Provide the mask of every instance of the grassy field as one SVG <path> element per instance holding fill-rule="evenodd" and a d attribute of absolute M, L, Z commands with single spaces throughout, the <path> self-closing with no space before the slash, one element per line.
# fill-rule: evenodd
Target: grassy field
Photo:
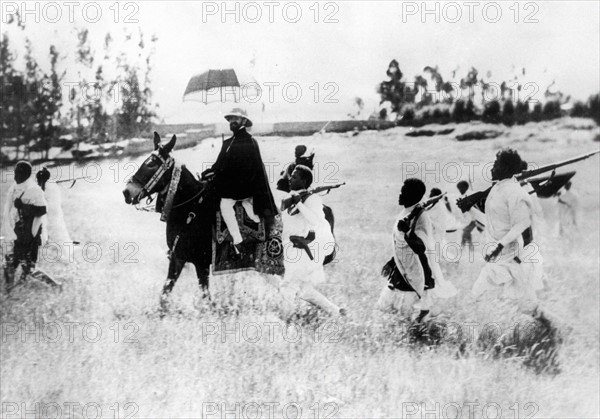
<path fill-rule="evenodd" d="M 161 320 L 156 311 L 167 267 L 164 227 L 156 213 L 138 211 L 125 205 L 120 191 L 136 165 L 111 160 L 86 169 L 96 182 L 79 181 L 72 189 L 63 188 L 63 208 L 72 238 L 81 242 L 67 262 L 42 262 L 43 268 L 64 282 L 62 293 L 33 281 L 16 288 L 9 297 L 2 291 L 1 395 L 3 417 L 78 417 L 162 418 L 169 417 L 339 417 L 435 417 L 578 418 L 599 416 L 599 245 L 600 171 L 597 156 L 575 165 L 574 185 L 580 196 L 580 225 L 570 238 L 560 238 L 551 231 L 556 220 L 555 202 L 545 202 L 547 230 L 539 242 L 545 261 L 545 289 L 539 293 L 541 302 L 555 315 L 563 341 L 559 349 L 560 373 L 538 372 L 524 365 L 523 357 L 494 357 L 494 349 L 485 349 L 477 337 L 489 325 L 509 335 L 515 322 L 524 320 L 507 301 L 474 299 L 468 293 L 483 264 L 478 247 L 473 257 L 442 265 L 445 274 L 460 290 L 458 297 L 437 302 L 434 319 L 451 322 L 464 334 L 448 334 L 434 344 L 413 343 L 398 315 L 377 313 L 373 308 L 384 283 L 378 272 L 391 255 L 390 228 L 398 210 L 396 198 L 404 178 L 418 176 L 429 186 L 454 192 L 456 182 L 472 173 L 475 190 L 486 186 L 486 167 L 500 147 L 515 147 L 529 163 L 541 165 L 598 149 L 597 128 L 587 129 L 590 123 L 569 119 L 505 129 L 505 134 L 493 140 L 458 143 L 453 136 L 470 128 L 462 124 L 452 135 L 415 138 L 403 136 L 409 128 L 363 132 L 357 136 L 334 134 L 297 138 L 261 138 L 260 147 L 274 187 L 279 171 L 292 157 L 296 143 L 315 148 L 319 184 L 342 181 L 348 184 L 323 199 L 336 211 L 336 235 L 340 248 L 337 261 L 326 269 L 328 280 L 320 290 L 350 313 L 345 319 L 330 319 L 299 302 L 297 322 L 282 321 L 279 310 L 278 278 L 251 274 L 211 277 L 212 308 L 200 299 L 193 266 L 185 269 L 172 294 L 173 311 Z M 217 157 L 219 140 L 174 154 L 194 172 L 200 172 Z M 7 175 L 0 186 L 3 199 L 13 176 Z"/>

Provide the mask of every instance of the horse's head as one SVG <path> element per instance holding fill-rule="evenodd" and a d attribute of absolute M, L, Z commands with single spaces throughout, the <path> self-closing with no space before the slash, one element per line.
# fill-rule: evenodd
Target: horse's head
<path fill-rule="evenodd" d="M 174 147 L 176 142 L 175 134 L 170 141 L 165 145 L 161 145 L 161 140 L 159 134 L 154 131 L 154 150 L 132 177 L 127 183 L 123 193 L 126 203 L 136 205 L 144 198 L 162 190 L 168 185 L 174 164 L 174 160 L 170 153 Z"/>

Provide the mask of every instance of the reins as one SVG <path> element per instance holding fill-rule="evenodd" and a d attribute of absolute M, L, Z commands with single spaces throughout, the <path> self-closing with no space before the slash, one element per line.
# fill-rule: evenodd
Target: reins
<path fill-rule="evenodd" d="M 196 198 L 201 195 L 206 191 L 207 187 L 205 184 L 199 192 L 190 198 L 183 202 L 176 205 L 173 205 L 172 208 L 176 208 L 184 205 L 190 202 Z"/>
<path fill-rule="evenodd" d="M 166 193 L 165 203 L 161 215 L 161 221 L 166 221 L 172 209 L 180 207 L 191 202 L 199 197 L 198 204 L 202 201 L 202 195 L 206 192 L 207 188 L 206 183 L 201 190 L 183 202 L 174 205 L 173 201 L 178 188 L 182 169 L 184 166 L 176 164 L 173 158 L 169 156 L 167 159 L 163 159 L 159 154 L 158 157 L 164 162 L 157 171 L 143 187 L 142 189 L 147 192 L 153 188 L 160 180 L 165 173 L 173 166 L 173 173 L 170 181 L 163 190 L 157 193 L 158 197 Z M 149 195 L 146 200 L 146 206 L 142 207 L 135 206 L 136 210 L 151 212 L 151 205 L 155 198 Z M 195 213 L 193 217 L 188 217 L 188 225 L 195 216 Z"/>

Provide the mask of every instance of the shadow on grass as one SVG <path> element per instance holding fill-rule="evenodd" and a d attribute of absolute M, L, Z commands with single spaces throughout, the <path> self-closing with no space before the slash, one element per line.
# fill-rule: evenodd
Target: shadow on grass
<path fill-rule="evenodd" d="M 559 330 L 547 319 L 542 315 L 536 317 L 530 322 L 524 325 L 520 325 L 512 329 L 512 333 L 507 333 L 499 338 L 492 336 L 481 336 L 479 340 L 479 346 L 489 352 L 496 359 L 516 358 L 521 360 L 524 366 L 531 369 L 537 374 L 544 374 L 555 375 L 560 373 L 559 350 L 563 342 L 563 338 Z"/>
<path fill-rule="evenodd" d="M 473 351 L 496 360 L 507 359 L 519 360 L 523 366 L 532 370 L 537 374 L 544 374 L 555 375 L 560 373 L 559 350 L 563 342 L 563 338 L 559 330 L 544 315 L 538 315 L 526 323 L 516 324 L 504 334 L 496 333 L 491 329 L 485 329 L 477 336 L 453 330 L 449 323 L 434 319 L 420 323 L 412 321 L 407 322 L 402 328 L 407 332 L 402 341 L 413 346 L 438 346 L 455 347 L 459 356 L 466 357 Z"/>

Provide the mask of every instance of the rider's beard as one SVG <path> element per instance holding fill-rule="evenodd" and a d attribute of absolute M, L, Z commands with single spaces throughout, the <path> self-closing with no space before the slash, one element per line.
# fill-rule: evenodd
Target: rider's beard
<path fill-rule="evenodd" d="M 236 132 L 241 126 L 242 125 L 235 121 L 231 121 L 229 125 L 232 132 Z"/>

